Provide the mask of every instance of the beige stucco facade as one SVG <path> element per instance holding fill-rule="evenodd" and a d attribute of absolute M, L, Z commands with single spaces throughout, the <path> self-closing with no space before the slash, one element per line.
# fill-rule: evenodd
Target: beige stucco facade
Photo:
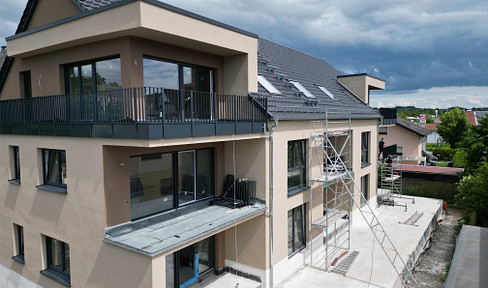
<path fill-rule="evenodd" d="M 44 287 L 66 287 L 38 272 L 47 266 L 45 235 L 70 244 L 70 287 L 166 287 L 166 257 L 204 239 L 215 236 L 215 271 L 230 267 L 259 278 L 264 288 L 280 282 L 304 265 L 305 249 L 290 257 L 288 250 L 288 211 L 300 205 L 306 206 L 306 248 L 319 233 L 311 230 L 311 221 L 322 217 L 324 209 L 324 186 L 317 184 L 311 185 L 311 177 L 319 177 L 323 168 L 317 159 L 320 149 L 311 139 L 312 135 L 325 132 L 319 120 L 278 121 L 271 137 L 269 128 L 276 123 L 268 122 L 267 132 L 153 140 L 65 137 L 0 134 L 0 264 Z M 215 92 L 242 95 L 257 91 L 258 39 L 254 36 L 204 19 L 183 14 L 143 1 L 134 1 L 84 15 L 72 0 L 44 0 L 39 3 L 26 31 L 8 39 L 8 54 L 15 59 L 0 95 L 0 100 L 22 98 L 21 72 L 30 70 L 32 97 L 65 94 L 65 68 L 70 64 L 119 57 L 122 88 L 145 86 L 143 63 L 144 56 L 209 68 L 215 70 Z M 266 211 L 203 235 L 151 257 L 104 241 L 107 228 L 131 222 L 130 156 L 200 149 L 213 148 L 215 195 L 222 195 L 227 175 L 256 181 L 256 197 L 266 202 Z M 362 177 L 369 175 L 368 199 L 375 196 L 377 165 L 377 119 L 352 121 L 350 125 L 344 123 L 330 126 L 330 131 L 351 130 L 352 172 L 357 184 Z M 35 188 L 44 183 L 42 149 L 66 150 L 67 194 Z M 288 142 L 294 140 L 306 140 L 306 183 L 312 187 L 288 196 Z M 384 87 L 384 82 L 367 76 L 364 80 L 343 84 L 368 103 L 369 89 Z M 24 227 L 25 265 L 11 259 L 17 252 L 14 224 Z M 10 183 L 14 168 L 12 146 L 20 147 L 20 183 Z M 361 138 L 363 132 L 369 132 L 369 164 L 361 165 Z M 357 192 L 353 197 L 359 204 L 360 196 Z"/>
<path fill-rule="evenodd" d="M 387 134 L 380 135 L 380 138 L 384 138 L 385 147 L 396 144 L 398 147 L 402 147 L 404 157 L 405 156 L 411 156 L 422 157 L 422 147 L 425 136 L 420 135 L 416 133 L 397 124 L 398 125 L 392 126 L 387 128 Z"/>

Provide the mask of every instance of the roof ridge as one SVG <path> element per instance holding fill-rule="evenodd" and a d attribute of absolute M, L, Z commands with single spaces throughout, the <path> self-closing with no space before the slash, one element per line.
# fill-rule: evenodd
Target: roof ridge
<path fill-rule="evenodd" d="M 330 66 L 340 74 L 342 74 L 340 71 L 335 68 L 324 59 L 317 56 L 312 55 L 296 49 L 273 41 L 259 36 L 259 38 L 257 39 L 261 40 L 261 39 L 275 44 L 283 47 L 303 55 L 314 58 L 326 63 L 326 64 Z M 258 51 L 259 53 L 259 50 Z"/>

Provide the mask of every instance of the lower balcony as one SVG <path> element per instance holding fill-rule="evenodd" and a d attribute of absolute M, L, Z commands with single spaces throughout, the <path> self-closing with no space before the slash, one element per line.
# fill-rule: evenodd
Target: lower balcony
<path fill-rule="evenodd" d="M 257 198 L 253 204 L 239 208 L 234 206 L 218 205 L 212 201 L 204 201 L 189 205 L 173 211 L 142 219 L 142 220 L 129 222 L 107 228 L 104 240 L 105 242 L 149 256 L 154 256 L 183 247 L 199 239 L 205 238 L 244 222 L 259 215 L 263 215 L 266 209 L 265 203 Z"/>
<path fill-rule="evenodd" d="M 40 135 L 84 137 L 141 139 L 162 139 L 255 133 L 263 133 L 267 120 L 267 99 L 249 95 L 245 96 L 189 91 L 174 90 L 159 88 L 140 87 L 134 88 L 112 90 L 90 93 L 47 96 L 6 100 L 0 101 L 0 134 Z"/>

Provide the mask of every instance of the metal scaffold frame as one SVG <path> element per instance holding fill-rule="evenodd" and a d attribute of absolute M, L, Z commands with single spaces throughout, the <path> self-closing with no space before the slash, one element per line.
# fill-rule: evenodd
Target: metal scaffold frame
<path fill-rule="evenodd" d="M 351 111 L 345 120 L 344 113 L 340 115 L 332 112 L 326 112 L 322 128 L 318 130 L 314 129 L 315 134 L 311 135 L 309 164 L 311 181 L 310 186 L 310 234 L 312 240 L 314 229 L 322 229 L 323 244 L 325 248 L 324 264 L 320 259 L 314 263 L 313 240 L 311 241 L 310 254 L 310 266 L 322 270 L 329 271 L 331 260 L 342 250 L 347 251 L 351 249 L 351 217 L 352 207 L 355 206 L 369 227 L 377 241 L 398 275 L 405 287 L 419 287 L 413 276 L 411 271 L 402 258 L 389 237 L 358 186 L 354 181 L 352 168 Z M 313 186 L 317 183 L 324 186 L 324 216 L 314 221 L 312 212 L 313 194 Z M 312 177 L 312 156 L 314 148 L 317 157 L 321 173 L 320 177 Z M 360 196 L 359 202 L 354 199 L 355 191 Z M 344 141 L 337 141 L 339 135 L 346 137 Z M 348 130 L 339 130 L 344 128 L 344 124 L 348 125 Z"/>
<path fill-rule="evenodd" d="M 379 163 L 380 183 L 380 188 L 382 193 L 378 195 L 377 199 L 378 201 L 378 206 L 382 205 L 393 206 L 404 206 L 407 211 L 407 203 L 400 204 L 393 199 L 394 197 L 412 200 L 412 204 L 415 204 L 415 197 L 403 195 L 403 176 L 402 174 L 403 158 L 400 156 L 392 159 L 391 163 Z"/>
<path fill-rule="evenodd" d="M 329 120 L 330 111 L 325 114 L 327 120 L 320 123 L 320 128 L 314 127 L 314 135 L 311 135 L 310 148 L 310 155 L 313 155 L 313 148 L 317 149 L 315 154 L 321 171 L 320 177 L 311 177 L 311 188 L 315 182 L 324 185 L 323 192 L 324 197 L 323 206 L 324 212 L 322 217 L 314 221 L 311 212 L 311 227 L 312 231 L 316 229 L 320 230 L 323 238 L 321 245 L 325 245 L 324 249 L 325 257 L 314 262 L 313 255 L 311 251 L 311 266 L 323 270 L 328 270 L 332 261 L 332 258 L 340 252 L 350 250 L 350 222 L 352 206 L 352 200 L 350 195 L 351 180 L 345 170 L 351 170 L 352 165 L 351 156 L 352 147 L 351 134 L 351 123 L 350 112 L 347 120 Z M 312 171 L 312 157 L 310 157 L 310 171 Z M 348 130 L 338 130 L 337 127 L 343 128 L 346 126 Z M 311 199 L 314 197 L 311 192 Z"/>

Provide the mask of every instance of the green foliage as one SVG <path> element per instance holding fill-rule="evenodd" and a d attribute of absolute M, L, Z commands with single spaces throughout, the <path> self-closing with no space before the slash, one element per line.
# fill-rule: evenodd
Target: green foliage
<path fill-rule="evenodd" d="M 468 130 L 469 124 L 465 112 L 461 110 L 456 107 L 453 110 L 442 115 L 441 118 L 442 123 L 437 126 L 438 134 L 443 138 L 445 142 L 449 143 L 451 147 L 458 148 L 458 142 L 460 142 L 465 134 Z"/>
<path fill-rule="evenodd" d="M 408 115 L 404 112 L 398 112 L 397 116 L 406 120 L 407 120 Z"/>
<path fill-rule="evenodd" d="M 434 123 L 434 120 L 431 115 L 427 115 L 426 123 Z"/>
<path fill-rule="evenodd" d="M 433 151 L 434 148 L 437 148 L 437 144 L 435 143 L 426 143 L 426 150 L 429 151 Z M 447 143 L 440 143 L 440 148 L 450 148 L 450 145 Z"/>
<path fill-rule="evenodd" d="M 436 147 L 435 149 L 434 147 L 432 151 L 435 157 L 436 156 L 440 155 L 440 160 L 445 161 L 449 161 L 453 160 L 453 157 L 455 153 L 455 149 L 453 149 L 446 147 Z"/>
<path fill-rule="evenodd" d="M 488 187 L 488 162 L 483 162 L 475 172 L 471 175 L 465 176 L 458 184 L 458 189 L 459 193 L 456 197 L 458 204 L 464 208 L 470 214 L 476 211 L 477 221 L 480 226 L 488 227 L 488 197 L 486 187 Z"/>
<path fill-rule="evenodd" d="M 467 149 L 468 153 L 467 158 L 467 164 L 466 169 L 470 172 L 474 171 L 478 166 L 480 162 L 487 161 L 488 159 L 487 155 L 488 151 L 488 116 L 483 118 L 479 119 L 479 126 L 471 126 L 463 138 L 459 145 Z"/>
<path fill-rule="evenodd" d="M 455 150 L 455 152 L 453 156 L 453 167 L 462 168 L 464 168 L 468 166 L 468 160 L 467 162 L 468 153 L 467 149 L 461 148 L 459 148 Z"/>

